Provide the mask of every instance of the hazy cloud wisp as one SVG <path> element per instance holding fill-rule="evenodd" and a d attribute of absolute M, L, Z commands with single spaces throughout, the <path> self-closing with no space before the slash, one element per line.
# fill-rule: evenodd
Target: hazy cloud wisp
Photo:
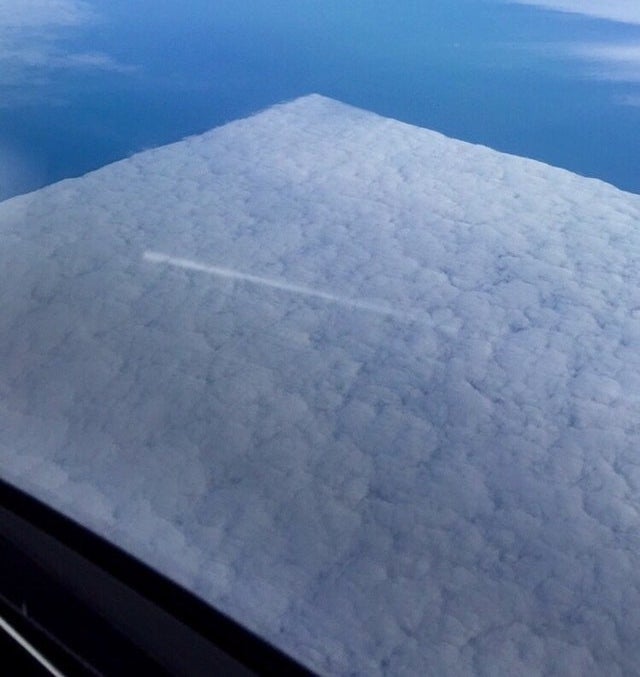
<path fill-rule="evenodd" d="M 640 82 L 640 42 L 636 43 L 590 43 L 573 46 L 569 48 L 569 54 L 591 64 L 590 74 L 594 77 L 599 79 L 622 82 Z"/>
<path fill-rule="evenodd" d="M 109 55 L 99 52 L 67 52 L 62 42 L 70 29 L 78 30 L 89 27 L 99 21 L 98 15 L 88 3 L 80 0 L 0 0 L 0 86 L 27 86 L 34 81 L 34 70 L 40 79 L 44 72 L 69 68 L 106 70 L 124 72 L 132 68 L 119 63 Z M 13 99 L 5 94 L 3 98 L 6 105 L 11 105 Z"/>
<path fill-rule="evenodd" d="M 574 13 L 601 19 L 633 24 L 640 24 L 640 4 L 635 0 L 611 0 L 604 2 L 600 0 L 508 0 L 512 3 L 538 6 L 545 9 Z"/>
<path fill-rule="evenodd" d="M 633 83 L 640 82 L 640 36 L 637 41 L 615 42 L 617 41 L 603 42 L 565 43 L 560 46 L 560 51 L 587 64 L 586 74 L 594 79 L 625 83 Z M 621 0 L 606 2 L 594 0 L 507 0 L 513 4 L 524 4 L 554 11 L 576 14 L 595 19 L 602 19 L 640 27 L 640 3 L 635 0 Z M 544 44 L 545 50 L 549 49 L 550 45 Z"/>

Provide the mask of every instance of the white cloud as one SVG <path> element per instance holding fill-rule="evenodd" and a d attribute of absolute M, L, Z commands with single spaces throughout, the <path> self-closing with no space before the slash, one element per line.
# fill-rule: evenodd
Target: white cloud
<path fill-rule="evenodd" d="M 588 73 L 595 78 L 621 82 L 640 82 L 640 44 L 634 43 L 587 43 L 575 45 L 564 45 L 565 52 L 589 64 Z"/>
<path fill-rule="evenodd" d="M 99 52 L 85 52 L 81 53 L 59 55 L 50 59 L 50 66 L 60 68 L 73 68 L 85 70 L 98 70 L 125 73 L 131 73 L 136 71 L 137 67 L 120 63 L 107 54 Z"/>
<path fill-rule="evenodd" d="M 578 58 L 591 64 L 587 72 L 589 76 L 599 79 L 623 82 L 635 82 L 640 80 L 640 43 L 589 43 L 577 45 L 568 43 L 560 46 L 562 53 Z M 593 18 L 597 18 L 635 25 L 640 23 L 640 0 L 615 0 L 611 1 L 591 0 L 507 0 L 513 3 L 535 6 L 551 10 L 574 13 Z M 541 46 L 547 51 L 555 46 L 549 45 Z"/>
<path fill-rule="evenodd" d="M 542 8 L 585 15 L 592 17 L 633 24 L 640 24 L 640 2 L 636 0 L 507 0 L 513 3 L 537 6 Z"/>
<path fill-rule="evenodd" d="M 0 205 L 0 472 L 108 535 L 318 669 L 330 675 L 635 675 L 640 661 L 640 572 L 638 434 L 640 415 L 640 197 L 533 161 L 508 156 L 312 96 Z M 366 300 L 412 317 L 408 320 L 351 308 L 336 300 Z"/>
<path fill-rule="evenodd" d="M 51 71 L 63 69 L 88 69 L 126 72 L 132 68 L 118 63 L 109 55 L 98 52 L 70 52 L 65 49 L 64 39 L 69 30 L 85 30 L 95 26 L 100 19 L 90 4 L 81 0 L 0 0 L 0 86 L 9 84 L 28 88 L 38 78 Z M 5 91 L 2 105 L 9 105 Z"/>
<path fill-rule="evenodd" d="M 81 25 L 92 19 L 95 15 L 89 4 L 81 0 L 0 0 L 0 29 L 40 29 L 48 27 L 73 26 Z"/>
<path fill-rule="evenodd" d="M 640 41 L 628 38 L 624 40 L 605 42 L 540 42 L 527 45 L 526 48 L 534 51 L 544 58 L 563 59 L 569 57 L 583 63 L 581 72 L 594 79 L 622 82 L 640 82 Z"/>
<path fill-rule="evenodd" d="M 640 44 L 631 44 L 627 45 L 616 43 L 610 44 L 588 44 L 575 47 L 575 53 L 584 58 L 592 59 L 600 61 L 608 61 L 633 66 L 640 65 Z"/>

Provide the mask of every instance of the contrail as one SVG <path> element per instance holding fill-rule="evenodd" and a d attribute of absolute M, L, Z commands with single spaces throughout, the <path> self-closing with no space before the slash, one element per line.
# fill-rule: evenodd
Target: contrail
<path fill-rule="evenodd" d="M 222 267 L 203 264 L 188 259 L 178 258 L 152 251 L 147 251 L 142 255 L 145 261 L 162 264 L 249 283 L 272 288 L 295 294 L 318 298 L 330 302 L 357 309 L 384 315 L 399 317 L 406 317 L 406 315 L 391 308 L 364 300 L 351 299 L 315 289 L 270 278 L 261 277 Z"/>

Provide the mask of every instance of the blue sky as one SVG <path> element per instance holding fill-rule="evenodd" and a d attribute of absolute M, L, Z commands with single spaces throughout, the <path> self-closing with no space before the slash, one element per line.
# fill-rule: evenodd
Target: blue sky
<path fill-rule="evenodd" d="M 179 3 L 172 1 L 105 2 L 67 0 L 0 0 L 0 198 L 90 170 L 142 149 L 177 140 L 278 102 L 315 91 L 377 112 L 501 150 L 536 158 L 640 193 L 636 159 L 640 154 L 640 141 L 636 132 L 640 118 L 640 9 L 635 2 L 556 1 L 526 2 L 475 0 L 420 2 L 393 2 L 260 0 Z"/>

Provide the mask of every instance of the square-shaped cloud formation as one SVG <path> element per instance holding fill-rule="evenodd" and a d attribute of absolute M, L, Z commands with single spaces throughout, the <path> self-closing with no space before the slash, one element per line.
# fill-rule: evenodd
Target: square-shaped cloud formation
<path fill-rule="evenodd" d="M 312 95 L 212 131 L 0 204 L 0 472 L 153 564 L 325 675 L 632 675 L 640 664 L 640 567 L 638 442 L 640 414 L 640 197 L 545 165 L 454 140 Z"/>

